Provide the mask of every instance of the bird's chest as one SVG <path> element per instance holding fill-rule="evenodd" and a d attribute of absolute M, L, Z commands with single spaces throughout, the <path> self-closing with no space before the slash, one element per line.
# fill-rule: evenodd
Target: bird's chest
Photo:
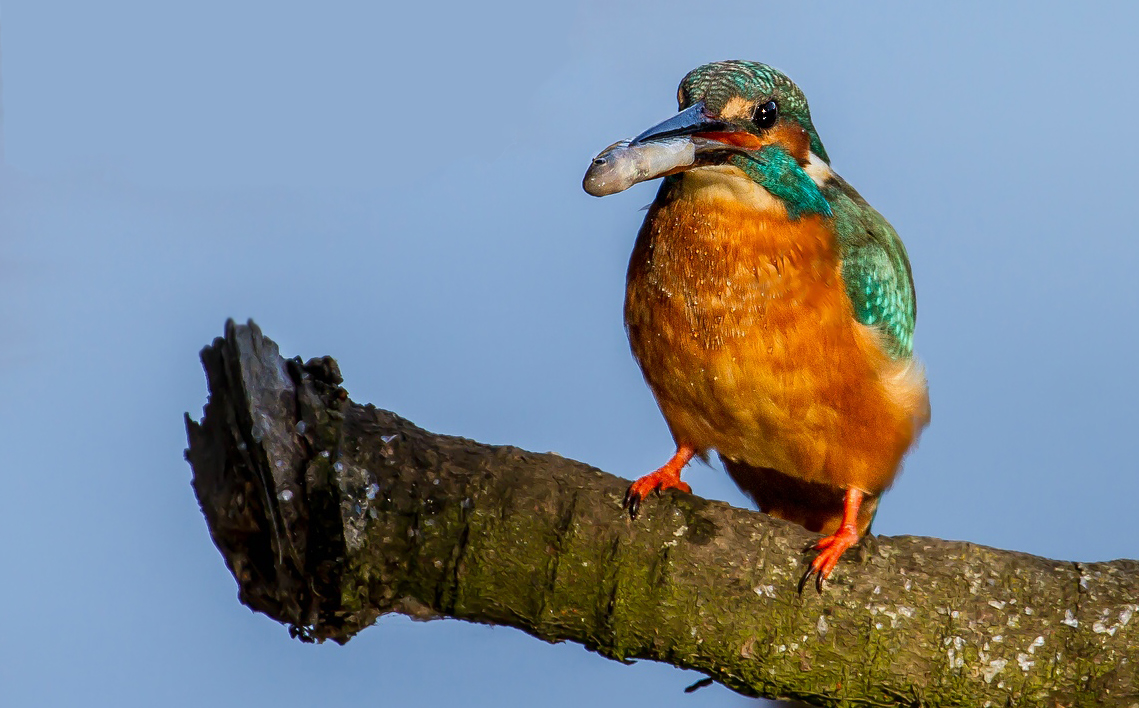
<path fill-rule="evenodd" d="M 653 206 L 637 239 L 628 270 L 626 320 L 639 360 L 642 352 L 651 359 L 654 348 L 664 347 L 692 360 L 689 365 L 703 366 L 719 351 L 781 367 L 782 351 L 789 345 L 825 336 L 830 318 L 840 322 L 849 318 L 850 306 L 843 290 L 839 262 L 830 232 L 821 217 L 805 217 L 791 222 L 782 212 L 757 210 L 728 199 L 681 199 Z"/>
<path fill-rule="evenodd" d="M 739 446 L 765 446 L 767 441 L 809 434 L 802 426 L 827 428 L 834 423 L 833 389 L 845 387 L 844 370 L 836 361 L 865 359 L 854 338 L 852 310 L 841 279 L 841 267 L 827 223 L 820 217 L 808 216 L 792 221 L 778 209 L 759 209 L 735 199 L 681 197 L 654 203 L 637 239 L 628 271 L 625 316 L 631 347 L 675 435 L 732 456 L 759 459 L 760 452 Z"/>

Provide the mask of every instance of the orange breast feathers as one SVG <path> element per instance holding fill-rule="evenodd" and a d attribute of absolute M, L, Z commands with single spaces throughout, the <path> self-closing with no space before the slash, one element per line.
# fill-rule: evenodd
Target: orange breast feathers
<path fill-rule="evenodd" d="M 690 445 L 703 454 L 714 449 L 726 458 L 759 468 L 769 468 L 796 479 L 840 489 L 855 488 L 873 495 L 884 491 L 894 479 L 903 456 L 929 417 L 924 375 L 910 360 L 896 361 L 884 354 L 876 331 L 857 322 L 841 276 L 841 264 L 826 220 L 812 215 L 789 222 L 785 210 L 678 187 L 652 207 L 637 238 L 628 272 L 625 317 L 632 349 L 678 445 Z"/>

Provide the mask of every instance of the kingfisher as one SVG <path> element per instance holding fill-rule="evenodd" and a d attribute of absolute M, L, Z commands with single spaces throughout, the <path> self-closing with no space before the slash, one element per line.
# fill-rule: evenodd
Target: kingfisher
<path fill-rule="evenodd" d="M 717 452 L 733 481 L 766 513 L 823 534 L 802 582 L 813 576 L 820 592 L 843 554 L 869 532 L 880 498 L 898 475 L 903 458 L 931 417 L 924 370 L 912 354 L 917 302 L 907 252 L 892 226 L 836 172 L 814 127 L 804 93 L 783 73 L 763 63 L 734 60 L 701 65 L 683 77 L 678 92 L 679 113 L 631 139 L 615 143 L 595 159 L 582 184 L 595 197 L 619 192 L 637 182 L 664 177 L 636 239 L 628 268 L 624 315 L 630 346 L 675 441 L 675 453 L 663 466 L 631 483 L 623 504 L 634 519 L 649 493 L 671 489 L 691 493 L 680 472 L 694 458 Z"/>

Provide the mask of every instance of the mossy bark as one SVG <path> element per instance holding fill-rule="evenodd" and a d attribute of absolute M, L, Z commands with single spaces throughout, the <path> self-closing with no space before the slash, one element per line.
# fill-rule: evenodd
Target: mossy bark
<path fill-rule="evenodd" d="M 913 537 L 871 537 L 845 556 L 823 594 L 797 588 L 815 535 L 761 514 L 674 492 L 650 499 L 634 522 L 620 508 L 627 481 L 572 460 L 429 433 L 388 411 L 348 401 L 333 359 L 285 360 L 255 326 L 229 323 L 225 335 L 201 352 L 211 392 L 202 423 L 187 421 L 194 486 L 214 540 L 237 579 L 241 602 L 286 624 L 300 639 L 346 641 L 386 612 L 400 612 L 422 618 L 445 617 L 517 627 L 545 641 L 575 641 L 613 659 L 651 658 L 700 671 L 742 694 L 798 699 L 820 706 L 1139 706 L 1139 562 L 1087 563 L 1057 561 L 965 543 Z"/>

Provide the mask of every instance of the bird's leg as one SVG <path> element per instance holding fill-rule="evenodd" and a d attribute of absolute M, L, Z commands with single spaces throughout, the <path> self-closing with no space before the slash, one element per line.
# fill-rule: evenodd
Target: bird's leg
<path fill-rule="evenodd" d="M 661 491 L 666 489 L 675 488 L 687 493 L 691 493 L 691 487 L 686 483 L 680 480 L 680 473 L 697 452 L 694 447 L 682 444 L 678 446 L 675 454 L 667 463 L 655 471 L 638 479 L 630 485 L 626 493 L 623 504 L 632 517 L 636 517 L 643 499 L 654 490 Z"/>
<path fill-rule="evenodd" d="M 821 592 L 824 581 L 828 578 L 844 552 L 858 543 L 860 536 L 857 529 L 858 514 L 863 498 L 863 491 L 852 488 L 845 491 L 842 519 L 839 528 L 831 535 L 822 539 L 813 547 L 820 552 L 812 562 L 804 580 L 812 574 L 816 574 L 816 587 Z"/>

